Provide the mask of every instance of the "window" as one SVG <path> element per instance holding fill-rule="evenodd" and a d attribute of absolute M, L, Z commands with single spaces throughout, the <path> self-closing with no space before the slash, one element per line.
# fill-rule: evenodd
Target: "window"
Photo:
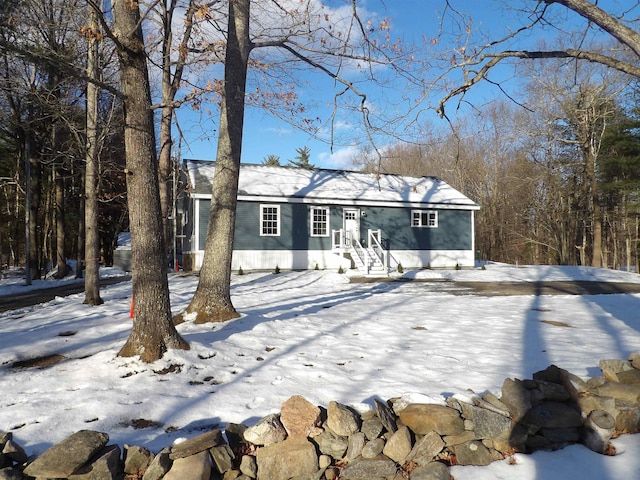
<path fill-rule="evenodd" d="M 316 237 L 329 236 L 329 208 L 325 207 L 311 207 L 311 236 Z"/>
<path fill-rule="evenodd" d="M 261 236 L 280 236 L 280 206 L 276 205 L 261 205 L 260 208 Z"/>
<path fill-rule="evenodd" d="M 438 211 L 418 210 L 412 210 L 412 227 L 417 227 L 438 228 Z"/>

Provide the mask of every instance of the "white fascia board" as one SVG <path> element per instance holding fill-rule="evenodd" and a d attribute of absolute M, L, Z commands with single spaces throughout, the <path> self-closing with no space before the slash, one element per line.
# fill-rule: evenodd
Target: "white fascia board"
<path fill-rule="evenodd" d="M 424 203 L 414 202 L 373 201 L 369 200 L 345 199 L 311 198 L 309 197 L 281 197 L 269 196 L 247 195 L 238 195 L 238 201 L 255 202 L 280 203 L 297 203 L 319 205 L 334 205 L 357 206 L 362 207 L 367 206 L 416 208 L 421 209 L 444 209 L 467 210 L 479 210 L 480 206 L 473 204 Z M 210 200 L 211 194 L 194 194 L 190 194 L 192 199 L 199 199 Z"/>
<path fill-rule="evenodd" d="M 297 203 L 319 205 L 338 205 L 367 207 L 396 207 L 442 209 L 471 210 L 479 210 L 480 206 L 473 204 L 457 204 L 435 203 L 403 202 L 362 200 L 352 199 L 334 199 L 320 198 L 298 197 L 284 197 L 262 196 L 239 195 L 238 200 L 251 202 Z"/>

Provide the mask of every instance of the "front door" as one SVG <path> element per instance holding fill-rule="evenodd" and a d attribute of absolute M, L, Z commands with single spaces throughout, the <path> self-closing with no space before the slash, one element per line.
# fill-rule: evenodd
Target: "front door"
<path fill-rule="evenodd" d="M 352 238 L 354 238 L 359 241 L 360 239 L 360 213 L 359 209 L 344 209 L 343 212 L 344 221 L 345 241 L 349 245 Z"/>

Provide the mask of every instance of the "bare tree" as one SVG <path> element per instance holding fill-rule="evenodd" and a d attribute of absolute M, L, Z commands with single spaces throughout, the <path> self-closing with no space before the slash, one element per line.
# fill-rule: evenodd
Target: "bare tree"
<path fill-rule="evenodd" d="M 472 112 L 464 117 L 458 117 L 451 128 L 430 128 L 424 138 L 415 143 L 394 144 L 382 153 L 381 171 L 416 176 L 437 176 L 467 195 L 483 207 L 475 215 L 476 245 L 484 259 L 514 263 L 531 262 L 540 255 L 535 250 L 536 241 L 527 224 L 527 219 L 539 180 L 537 166 L 525 158 L 527 134 L 520 126 L 523 120 L 522 112 L 506 101 L 494 101 L 481 112 Z M 376 159 L 372 158 L 369 170 L 376 171 Z"/>
<path fill-rule="evenodd" d="M 26 198 L 29 208 L 27 234 L 29 246 L 29 269 L 31 278 L 39 278 L 41 271 L 40 264 L 44 256 L 43 249 L 47 248 L 47 257 L 58 263 L 58 275 L 65 275 L 66 263 L 65 239 L 69 225 L 64 218 L 67 205 L 66 187 L 70 172 L 81 149 L 76 133 L 79 129 L 80 109 L 77 103 L 82 87 L 73 77 L 67 77 L 61 59 L 76 59 L 80 41 L 71 21 L 77 13 L 77 5 L 71 2 L 32 2 L 27 0 L 8 4 L 0 12 L 0 51 L 4 57 L 3 74 L 3 91 L 10 113 L 11 128 L 15 130 L 15 138 L 19 140 L 29 181 L 25 177 Z M 54 197 L 42 197 L 42 191 L 50 182 L 53 186 Z"/>
<path fill-rule="evenodd" d="M 84 212 L 85 250 L 85 304 L 100 305 L 103 301 L 100 295 L 99 280 L 99 267 L 100 263 L 98 221 L 98 173 L 99 169 L 98 154 L 98 100 L 99 88 L 94 82 L 88 82 L 86 89 L 86 150 Z M 96 9 L 88 8 L 89 21 L 84 33 L 88 43 L 87 56 L 87 77 L 97 79 L 99 74 L 98 55 L 98 45 L 101 38 L 98 21 L 99 13 Z M 82 265 L 78 264 L 77 269 L 81 269 Z"/>
<path fill-rule="evenodd" d="M 231 301 L 230 290 L 232 253 L 243 130 L 245 103 L 245 94 L 248 64 L 252 45 L 249 36 L 250 0 L 229 0 L 228 33 L 225 60 L 225 78 L 220 117 L 218 145 L 216 159 L 216 172 L 213 180 L 211 205 L 204 258 L 197 289 L 186 312 L 196 312 L 195 323 L 230 320 L 239 316 Z M 181 322 L 185 314 L 181 314 L 175 321 Z"/>
<path fill-rule="evenodd" d="M 172 160 L 173 150 L 173 135 L 172 130 L 175 110 L 183 101 L 176 101 L 176 97 L 181 85 L 191 49 L 189 45 L 193 31 L 194 17 L 201 6 L 196 0 L 189 0 L 187 4 L 183 22 L 184 28 L 181 33 L 179 44 L 176 49 L 174 45 L 174 20 L 177 14 L 179 4 L 179 0 L 164 0 L 158 4 L 160 9 L 159 17 L 162 24 L 162 41 L 161 46 L 162 56 L 160 68 L 162 72 L 161 89 L 161 100 L 159 164 L 160 200 L 164 234 L 167 241 L 171 237 L 168 219 L 171 213 L 171 203 L 173 199 L 171 191 L 172 179 L 172 174 L 175 168 Z M 175 49 L 177 53 L 177 58 L 173 58 Z"/>
<path fill-rule="evenodd" d="M 171 318 L 164 240 L 160 207 L 155 134 L 147 62 L 140 10 L 138 3 L 118 1 L 113 4 L 113 31 L 110 36 L 115 43 L 120 63 L 121 87 L 125 105 L 125 141 L 127 184 L 132 250 L 132 284 L 136 311 L 132 331 L 126 343 L 119 352 L 120 356 L 140 356 L 141 360 L 149 362 L 159 359 L 168 348 L 189 349 L 188 345 L 176 331 Z"/>
<path fill-rule="evenodd" d="M 595 64 L 580 64 L 565 69 L 561 60 L 548 60 L 545 64 L 524 68 L 528 80 L 526 104 L 529 108 L 528 117 L 537 117 L 530 124 L 531 150 L 539 153 L 538 160 L 545 154 L 539 147 L 551 141 L 556 159 L 552 161 L 557 172 L 563 172 L 567 181 L 572 181 L 571 214 L 577 221 L 572 248 L 577 248 L 581 264 L 600 267 L 606 264 L 603 249 L 603 194 L 597 173 L 599 169 L 599 156 L 602 139 L 617 109 L 617 99 L 628 86 L 629 77 L 611 69 Z"/>
<path fill-rule="evenodd" d="M 530 2 L 532 6 L 529 12 L 525 12 L 532 20 L 527 24 L 502 38 L 494 39 L 487 43 L 464 49 L 453 57 L 451 70 L 461 70 L 464 81 L 458 86 L 453 88 L 440 100 L 438 110 L 441 116 L 446 116 L 445 109 L 447 103 L 454 98 L 462 98 L 473 86 L 482 81 L 492 82 L 490 75 L 496 66 L 509 59 L 535 60 L 548 59 L 572 59 L 599 64 L 619 71 L 636 78 L 640 79 L 640 33 L 629 26 L 634 24 L 633 12 L 635 8 L 621 8 L 621 12 L 608 11 L 593 3 L 586 0 L 544 0 L 536 2 Z M 578 15 L 585 21 L 585 34 L 594 25 L 622 48 L 598 50 L 584 46 L 584 35 L 575 36 L 575 46 L 566 48 L 531 50 L 519 50 L 501 49 L 501 47 L 521 34 L 547 24 L 555 25 L 553 18 L 546 20 L 553 14 L 548 10 L 553 6 L 558 6 Z"/>
<path fill-rule="evenodd" d="M 465 99 L 466 93 L 481 81 L 495 85 L 506 95 L 510 95 L 508 88 L 501 80 L 498 66 L 512 60 L 537 61 L 552 61 L 555 68 L 564 68 L 567 76 L 575 76 L 581 64 L 600 65 L 600 71 L 617 71 L 630 78 L 640 79 L 640 34 L 635 27 L 639 5 L 608 4 L 604 7 L 586 0 L 545 0 L 523 3 L 520 12 L 525 23 L 519 28 L 508 32 L 501 37 L 489 34 L 490 41 L 474 42 L 474 33 L 469 17 L 456 10 L 451 1 L 445 0 L 447 13 L 454 16 L 462 26 L 460 46 L 448 56 L 442 79 L 455 72 L 461 80 L 448 87 L 436 107 L 440 116 L 448 118 L 446 107 L 456 99 L 458 107 Z M 572 262 L 575 255 L 566 249 L 568 244 L 577 247 L 582 264 L 601 266 L 605 257 L 603 250 L 603 214 L 601 206 L 602 198 L 597 179 L 597 155 L 607 119 L 612 113 L 611 96 L 593 89 L 594 83 L 581 89 L 576 86 L 580 82 L 574 79 L 570 101 L 564 100 L 566 126 L 572 130 L 570 138 L 565 136 L 565 146 L 572 145 L 575 155 L 581 158 L 582 176 L 570 175 L 564 179 L 573 183 L 563 185 L 565 195 L 560 191 L 552 210 L 562 205 L 566 213 L 557 217 L 556 231 L 550 232 L 547 245 L 555 244 L 562 262 Z M 550 48 L 546 45 L 533 49 L 511 49 L 523 35 L 545 31 L 550 28 L 556 37 Z M 568 27 L 555 17 L 559 13 L 571 14 L 575 21 Z M 576 212 L 588 212 L 576 225 L 572 219 L 581 217 Z M 516 92 L 511 98 L 519 103 L 524 101 Z M 516 12 L 516 7 L 509 3 L 504 7 Z M 570 230 L 557 231 L 560 223 Z M 547 192 L 553 182 L 543 188 Z M 575 229 L 576 235 L 572 234 L 570 229 Z M 549 240 L 555 236 L 557 241 Z"/>
<path fill-rule="evenodd" d="M 294 7 L 281 1 L 255 2 L 262 9 L 259 16 L 253 17 L 257 33 L 253 39 L 250 35 L 251 7 L 254 3 L 250 0 L 230 0 L 228 13 L 224 80 L 220 118 L 216 170 L 213 182 L 211 208 L 204 256 L 198 287 L 187 309 L 175 319 L 176 323 L 183 322 L 186 316 L 195 317 L 195 323 L 223 321 L 239 317 L 231 301 L 230 285 L 237 193 L 240 165 L 248 65 L 251 53 L 260 49 L 278 52 L 278 61 L 271 63 L 276 71 L 283 71 L 281 66 L 293 60 L 327 76 L 342 89 L 335 95 L 336 111 L 340 100 L 350 92 L 359 101 L 356 108 L 362 117 L 368 136 L 372 135 L 369 107 L 366 94 L 359 89 L 357 84 L 342 75 L 343 69 L 360 64 L 371 74 L 366 78 L 373 83 L 373 66 L 382 65 L 398 68 L 380 45 L 369 41 L 368 32 L 376 29 L 363 23 L 359 17 L 356 0 L 350 0 L 351 15 L 340 20 L 345 24 L 338 28 L 333 26 L 330 15 L 313 2 L 307 1 Z M 265 24 L 265 18 L 277 18 L 278 22 L 275 27 Z M 389 26 L 383 20 L 379 29 L 386 35 Z"/>

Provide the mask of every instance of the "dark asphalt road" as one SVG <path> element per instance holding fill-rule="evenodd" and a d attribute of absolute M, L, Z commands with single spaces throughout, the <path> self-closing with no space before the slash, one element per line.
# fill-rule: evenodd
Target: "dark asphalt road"
<path fill-rule="evenodd" d="M 84 282 L 78 282 L 76 283 L 66 284 L 49 288 L 28 290 L 22 293 L 18 293 L 7 296 L 0 296 L 0 312 L 22 308 L 50 301 L 59 296 L 64 296 L 84 292 Z M 131 280 L 131 276 L 120 276 L 101 279 L 100 282 L 101 286 L 111 285 Z"/>
<path fill-rule="evenodd" d="M 438 291 L 446 291 L 452 294 L 466 295 L 473 294 L 483 296 L 534 295 L 592 295 L 611 294 L 640 293 L 640 283 L 605 282 L 595 281 L 546 281 L 524 282 L 478 282 L 423 279 L 392 278 L 352 277 L 351 282 L 356 283 L 401 282 L 431 283 L 440 285 Z"/>
<path fill-rule="evenodd" d="M 611 294 L 640 293 L 640 284 L 634 283 L 622 283 L 587 281 L 540 281 L 536 282 L 454 282 L 457 286 L 469 288 L 479 295 L 488 296 L 521 295 L 592 295 Z"/>

